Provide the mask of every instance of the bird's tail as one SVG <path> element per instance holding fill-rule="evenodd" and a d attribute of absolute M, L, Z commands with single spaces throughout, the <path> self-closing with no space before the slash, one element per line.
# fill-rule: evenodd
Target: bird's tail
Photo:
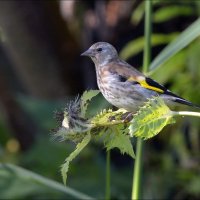
<path fill-rule="evenodd" d="M 163 96 L 165 97 L 163 98 L 165 98 L 172 101 L 173 102 L 179 103 L 180 104 L 189 106 L 194 107 L 200 109 L 200 105 L 194 104 L 191 102 L 175 94 L 168 90 L 167 90 Z"/>
<path fill-rule="evenodd" d="M 176 97 L 173 101 L 181 104 L 193 107 L 200 109 L 200 105 L 194 104 L 191 102 L 179 97 Z"/>

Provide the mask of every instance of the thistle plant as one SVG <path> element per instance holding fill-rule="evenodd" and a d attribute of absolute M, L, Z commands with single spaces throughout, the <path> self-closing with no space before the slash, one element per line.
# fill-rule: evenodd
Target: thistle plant
<path fill-rule="evenodd" d="M 81 98 L 77 98 L 69 103 L 62 113 L 57 113 L 57 118 L 60 124 L 58 128 L 55 132 L 54 137 L 61 141 L 68 140 L 72 141 L 77 144 L 75 149 L 66 159 L 61 169 L 61 173 L 63 178 L 63 182 L 66 184 L 68 170 L 70 162 L 85 148 L 92 139 L 103 141 L 104 146 L 107 151 L 117 147 L 122 154 L 126 153 L 134 159 L 135 157 L 131 140 L 138 137 L 146 140 L 153 137 L 162 131 L 162 130 L 166 125 L 175 123 L 175 116 L 180 115 L 191 115 L 200 117 L 200 113 L 192 112 L 179 112 L 171 111 L 169 107 L 164 102 L 162 98 L 158 97 L 154 97 L 150 99 L 135 113 L 128 112 L 122 108 L 115 111 L 111 109 L 104 109 L 98 114 L 90 118 L 86 118 L 88 110 L 88 106 L 92 101 L 93 98 L 100 92 L 96 90 L 85 91 Z"/>

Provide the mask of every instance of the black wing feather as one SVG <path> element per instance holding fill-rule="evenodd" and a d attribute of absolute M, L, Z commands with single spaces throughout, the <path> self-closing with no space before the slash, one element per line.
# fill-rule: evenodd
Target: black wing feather
<path fill-rule="evenodd" d="M 146 77 L 146 79 L 145 79 L 148 85 L 158 88 L 162 90 L 163 90 L 164 93 L 166 93 L 164 92 L 168 90 L 162 85 L 153 80 L 153 79 Z"/>
<path fill-rule="evenodd" d="M 147 77 L 146 80 L 147 83 L 151 86 L 161 89 L 163 92 L 163 94 L 165 94 L 175 97 L 183 99 L 181 97 L 173 93 L 162 85 L 158 83 L 152 79 Z"/>
<path fill-rule="evenodd" d="M 175 102 L 186 105 L 198 108 L 200 108 L 200 106 L 198 105 L 196 105 L 189 101 L 175 94 L 166 88 L 162 85 L 158 83 L 150 78 L 146 78 L 146 81 L 149 85 L 160 89 L 163 90 L 163 94 L 168 95 L 176 98 L 173 99 L 174 103 Z"/>

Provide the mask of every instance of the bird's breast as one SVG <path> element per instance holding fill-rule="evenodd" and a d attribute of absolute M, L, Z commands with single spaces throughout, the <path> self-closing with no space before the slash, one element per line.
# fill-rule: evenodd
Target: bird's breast
<path fill-rule="evenodd" d="M 127 92 L 128 88 L 124 87 L 125 85 L 124 83 L 120 83 L 118 77 L 115 75 L 114 75 L 108 71 L 99 70 L 99 72 L 97 75 L 97 80 L 98 86 L 101 92 L 108 102 L 109 102 L 117 107 L 122 108 L 125 101 L 127 101 Z"/>
<path fill-rule="evenodd" d="M 112 84 L 111 81 L 110 77 L 108 72 L 102 70 L 99 70 L 98 74 L 97 72 L 97 83 L 100 90 L 103 94 L 105 96 L 109 95 L 107 93 L 109 92 L 111 84 Z"/>
<path fill-rule="evenodd" d="M 151 94 L 149 94 L 149 90 L 145 89 L 144 88 L 144 92 L 143 89 L 139 84 L 135 85 L 133 85 L 129 82 L 122 82 L 120 81 L 118 76 L 109 72 L 105 72 L 101 70 L 100 69 L 97 73 L 97 80 L 98 86 L 105 99 L 113 105 L 119 108 L 123 108 L 129 111 L 135 111 L 137 110 L 139 106 L 141 106 L 146 99 L 147 98 L 151 96 Z"/>

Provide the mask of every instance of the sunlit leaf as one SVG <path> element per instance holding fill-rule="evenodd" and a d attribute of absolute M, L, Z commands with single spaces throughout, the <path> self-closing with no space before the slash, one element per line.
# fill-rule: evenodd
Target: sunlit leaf
<path fill-rule="evenodd" d="M 111 125 L 123 123 L 123 119 L 122 121 L 121 116 L 127 112 L 125 109 L 119 109 L 116 111 L 111 110 L 113 109 L 107 109 L 109 110 L 104 109 L 104 110 L 95 116 L 91 119 L 91 125 L 92 123 L 94 127 L 103 126 L 111 126 Z"/>
<path fill-rule="evenodd" d="M 131 136 L 142 137 L 140 138 L 148 139 L 156 135 L 167 125 L 175 122 L 174 118 L 172 116 L 171 110 L 167 107 L 163 100 L 159 97 L 156 97 L 151 99 L 142 107 L 140 109 L 134 116 L 129 127 L 130 133 Z"/>

